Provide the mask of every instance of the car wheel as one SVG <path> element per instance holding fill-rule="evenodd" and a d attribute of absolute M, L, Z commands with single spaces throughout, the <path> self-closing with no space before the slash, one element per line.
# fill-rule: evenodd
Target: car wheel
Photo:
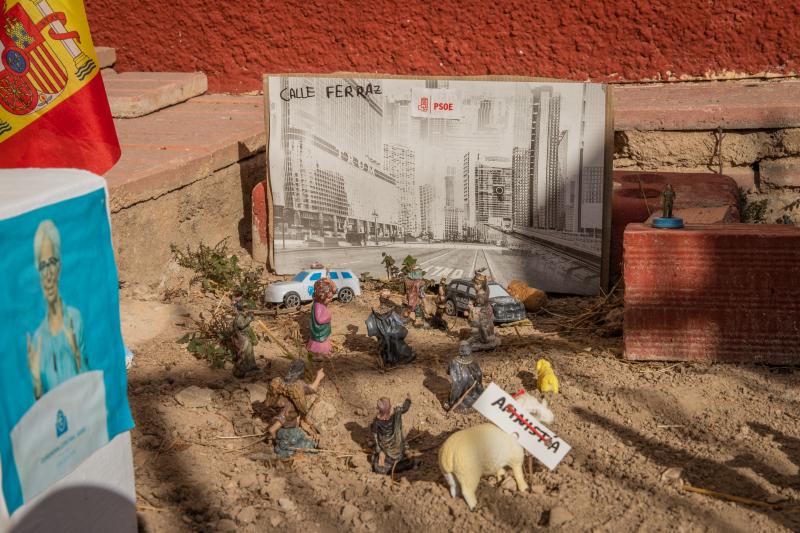
<path fill-rule="evenodd" d="M 338 296 L 339 301 L 346 304 L 352 301 L 354 296 L 352 289 L 348 288 L 344 288 L 339 291 Z"/>
<path fill-rule="evenodd" d="M 447 300 L 445 304 L 445 313 L 450 316 L 455 316 L 456 314 L 456 307 L 453 301 L 451 300 Z"/>
<path fill-rule="evenodd" d="M 300 295 L 294 292 L 290 292 L 284 296 L 283 300 L 284 306 L 288 309 L 295 309 L 300 307 L 301 303 Z"/>

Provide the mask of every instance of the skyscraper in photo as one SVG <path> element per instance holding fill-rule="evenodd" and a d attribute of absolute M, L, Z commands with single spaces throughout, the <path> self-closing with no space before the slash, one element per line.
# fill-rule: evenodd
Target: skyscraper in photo
<path fill-rule="evenodd" d="M 394 178 L 397 185 L 399 206 L 398 223 L 404 233 L 414 235 L 418 234 L 419 222 L 419 214 L 417 198 L 417 189 L 415 185 L 415 153 L 411 148 L 398 144 L 384 144 L 383 168 L 386 173 Z"/>
<path fill-rule="evenodd" d="M 420 211 L 420 235 L 424 237 L 428 234 L 433 232 L 433 212 L 434 192 L 432 184 L 425 184 L 420 186 L 419 185 Z"/>

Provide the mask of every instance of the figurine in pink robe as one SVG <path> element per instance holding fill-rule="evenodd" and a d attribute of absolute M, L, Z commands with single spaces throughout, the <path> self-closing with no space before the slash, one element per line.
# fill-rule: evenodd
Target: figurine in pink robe
<path fill-rule="evenodd" d="M 322 278 L 315 283 L 314 288 L 314 293 L 310 319 L 310 337 L 307 346 L 308 351 L 312 353 L 316 358 L 330 358 L 332 350 L 331 335 L 331 327 L 332 315 L 328 307 L 328 305 L 332 300 L 336 290 L 334 283 L 328 278 Z"/>

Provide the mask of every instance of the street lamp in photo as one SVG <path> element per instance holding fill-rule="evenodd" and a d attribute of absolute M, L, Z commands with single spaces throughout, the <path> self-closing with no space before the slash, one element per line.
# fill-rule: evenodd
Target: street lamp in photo
<path fill-rule="evenodd" d="M 372 215 L 374 219 L 374 233 L 376 246 L 380 245 L 379 244 L 378 237 L 378 232 L 377 221 L 378 215 L 377 210 L 373 209 Z"/>

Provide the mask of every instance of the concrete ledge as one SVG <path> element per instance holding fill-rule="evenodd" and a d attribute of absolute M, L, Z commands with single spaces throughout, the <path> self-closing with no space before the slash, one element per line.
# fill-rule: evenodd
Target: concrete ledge
<path fill-rule="evenodd" d="M 113 117 L 118 118 L 130 118 L 141 117 L 163 108 L 182 102 L 206 92 L 207 88 L 207 79 L 204 73 L 199 72 L 187 73 L 169 73 L 129 72 L 110 74 L 103 70 L 103 80 L 106 88 Z"/>
<path fill-rule="evenodd" d="M 659 85 L 614 85 L 615 117 L 615 127 L 616 131 L 631 130 L 712 130 L 718 127 L 728 130 L 792 128 L 800 126 L 800 81 L 731 82 L 722 82 L 663 84 Z"/>
<path fill-rule="evenodd" d="M 134 119 L 116 119 L 115 123 L 122 148 L 122 158 L 106 175 L 111 198 L 110 209 L 114 212 L 139 202 L 159 197 L 167 192 L 186 186 L 215 172 L 265 150 L 266 138 L 263 114 L 263 98 L 259 96 L 244 96 L 206 95 L 168 108 L 147 116 Z"/>
<path fill-rule="evenodd" d="M 95 49 L 101 69 L 109 68 L 113 67 L 116 61 L 116 51 L 114 48 L 98 46 Z"/>

